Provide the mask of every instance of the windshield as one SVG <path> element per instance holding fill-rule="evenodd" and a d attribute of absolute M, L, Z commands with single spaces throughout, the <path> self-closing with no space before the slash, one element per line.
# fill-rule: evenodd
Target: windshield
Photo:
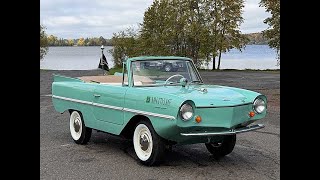
<path fill-rule="evenodd" d="M 132 69 L 134 86 L 141 86 L 160 85 L 164 85 L 165 83 L 168 85 L 179 85 L 179 83 L 182 78 L 186 78 L 190 83 L 202 83 L 202 82 L 192 62 L 184 60 L 151 60 L 147 61 L 132 61 Z"/>

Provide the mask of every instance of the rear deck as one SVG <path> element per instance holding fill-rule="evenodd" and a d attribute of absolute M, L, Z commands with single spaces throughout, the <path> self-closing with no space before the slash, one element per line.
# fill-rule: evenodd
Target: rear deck
<path fill-rule="evenodd" d="M 85 82 L 90 83 L 96 83 L 114 85 L 122 85 L 123 77 L 123 76 L 108 75 L 106 76 L 88 76 L 76 77 L 79 79 Z M 145 76 L 142 76 L 134 75 L 134 83 L 135 85 L 152 84 L 155 82 L 149 78 Z M 127 83 L 127 78 L 126 76 L 124 77 L 125 83 Z"/>

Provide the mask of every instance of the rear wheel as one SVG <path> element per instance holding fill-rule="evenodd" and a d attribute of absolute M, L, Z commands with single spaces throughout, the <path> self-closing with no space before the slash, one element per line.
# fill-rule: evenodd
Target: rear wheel
<path fill-rule="evenodd" d="M 141 163 L 145 165 L 150 166 L 160 163 L 163 159 L 163 157 L 165 149 L 165 144 L 163 139 L 158 135 L 157 134 L 153 128 L 150 122 L 143 120 L 136 125 L 133 136 L 133 143 L 135 152 Z"/>
<path fill-rule="evenodd" d="M 86 144 L 90 139 L 92 133 L 92 129 L 85 126 L 82 115 L 80 112 L 76 111 L 72 111 L 70 117 L 70 132 L 73 139 L 76 144 Z"/>
<path fill-rule="evenodd" d="M 208 150 L 213 156 L 216 159 L 218 159 L 225 156 L 229 154 L 233 151 L 236 141 L 236 135 L 226 135 L 221 142 L 209 143 L 205 143 L 205 145 Z"/>

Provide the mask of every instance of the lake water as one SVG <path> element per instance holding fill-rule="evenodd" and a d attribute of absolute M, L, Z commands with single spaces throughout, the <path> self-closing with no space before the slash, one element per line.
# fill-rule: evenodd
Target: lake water
<path fill-rule="evenodd" d="M 63 70 L 90 70 L 98 68 L 99 59 L 101 55 L 101 50 L 99 46 L 90 46 L 88 47 L 49 47 L 49 51 L 42 61 L 40 61 L 40 69 Z M 277 66 L 276 54 L 275 50 L 271 49 L 266 45 L 247 45 L 245 49 L 241 52 L 234 49 L 229 52 L 222 54 L 221 61 L 220 69 L 280 69 L 280 66 Z M 113 47 L 109 46 L 106 46 L 104 52 L 110 67 L 113 67 L 113 59 L 109 51 Z M 212 69 L 212 61 L 208 67 Z"/>

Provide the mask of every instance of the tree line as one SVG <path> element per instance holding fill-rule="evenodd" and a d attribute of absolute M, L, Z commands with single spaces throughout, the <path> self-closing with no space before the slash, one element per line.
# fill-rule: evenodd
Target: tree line
<path fill-rule="evenodd" d="M 45 41 L 47 46 L 102 46 L 100 45 L 109 46 L 113 46 L 112 41 L 111 39 L 106 39 L 101 36 L 100 37 L 86 38 L 70 39 L 58 38 L 57 36 L 51 35 L 44 37 L 44 31 L 43 29 L 40 35 L 41 40 L 41 44 L 43 44 L 43 46 Z M 259 33 L 252 33 L 244 34 L 245 37 L 249 40 L 248 43 L 249 45 L 253 44 L 264 45 L 268 44 L 268 40 L 267 38 L 263 36 L 262 32 L 257 32 Z M 40 27 L 43 28 L 43 26 Z M 47 38 L 46 39 L 46 40 L 43 39 Z"/>
<path fill-rule="evenodd" d="M 69 39 L 59 38 L 53 35 L 49 35 L 48 37 L 47 35 L 48 46 L 100 46 L 102 45 L 107 46 L 111 46 L 111 39 L 106 39 L 101 36 L 100 37 L 84 38 L 83 37 L 76 39 Z"/>
<path fill-rule="evenodd" d="M 254 33 L 244 34 L 249 40 L 247 44 L 250 45 L 268 45 L 269 41 L 269 39 L 268 38 L 264 36 L 262 32 L 258 32 L 260 33 Z"/>

